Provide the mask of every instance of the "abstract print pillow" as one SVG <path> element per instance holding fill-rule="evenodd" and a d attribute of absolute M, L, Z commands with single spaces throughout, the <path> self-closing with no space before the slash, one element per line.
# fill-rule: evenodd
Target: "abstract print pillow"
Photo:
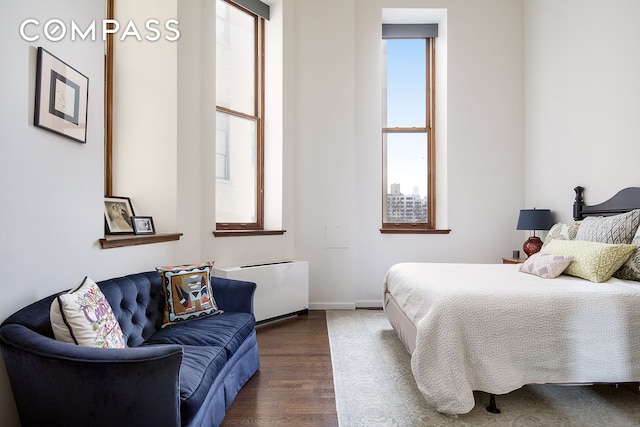
<path fill-rule="evenodd" d="M 162 280 L 165 303 L 163 326 L 211 315 L 221 313 L 214 298 L 210 282 L 210 278 L 213 261 L 199 264 L 175 266 L 164 266 L 156 268 Z"/>
<path fill-rule="evenodd" d="M 538 252 L 529 257 L 520 267 L 519 271 L 526 273 L 535 275 L 545 279 L 550 279 L 558 277 L 568 266 L 573 261 L 573 256 L 555 255 Z"/>
<path fill-rule="evenodd" d="M 60 341 L 85 346 L 104 348 L 126 348 L 125 341 L 122 331 L 109 303 L 100 289 L 94 281 L 86 276 L 80 286 L 66 293 L 61 294 L 52 301 L 50 312 L 50 319 L 55 338 Z"/>

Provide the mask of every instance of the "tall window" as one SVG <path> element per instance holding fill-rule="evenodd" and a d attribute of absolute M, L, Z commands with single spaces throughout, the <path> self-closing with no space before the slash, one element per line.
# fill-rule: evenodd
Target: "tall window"
<path fill-rule="evenodd" d="M 382 55 L 383 59 L 383 126 L 382 130 L 383 152 L 383 217 L 382 232 L 423 232 L 435 229 L 435 140 L 434 117 L 435 82 L 434 67 L 434 39 L 425 35 L 424 26 L 383 25 Z"/>
<path fill-rule="evenodd" d="M 263 228 L 263 208 L 264 92 L 263 88 L 264 58 L 264 18 L 228 0 L 216 0 L 216 177 L 216 230 L 259 230 Z"/>

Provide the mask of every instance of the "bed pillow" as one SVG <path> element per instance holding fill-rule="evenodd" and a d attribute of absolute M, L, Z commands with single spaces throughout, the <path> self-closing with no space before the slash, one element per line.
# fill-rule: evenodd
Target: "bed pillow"
<path fill-rule="evenodd" d="M 610 244 L 597 242 L 576 240 L 563 240 L 553 239 L 546 247 L 541 250 L 542 253 L 557 255 L 573 256 L 575 258 L 564 271 L 565 274 L 583 278 L 597 283 L 607 281 L 619 267 L 624 264 L 632 253 L 637 247 L 630 244 Z"/>
<path fill-rule="evenodd" d="M 558 277 L 567 267 L 573 259 L 573 256 L 558 255 L 546 254 L 539 252 L 529 257 L 519 268 L 521 272 L 535 275 L 545 279 L 550 279 Z"/>
<path fill-rule="evenodd" d="M 210 279 L 213 262 L 199 264 L 155 267 L 161 277 L 165 299 L 164 317 L 162 327 L 172 324 L 221 313 L 213 295 Z"/>
<path fill-rule="evenodd" d="M 629 258 L 615 274 L 614 272 L 614 276 L 621 279 L 628 280 L 640 281 L 640 226 L 632 240 L 631 244 L 636 245 L 636 249 Z"/>
<path fill-rule="evenodd" d="M 86 276 L 78 287 L 58 296 L 53 300 L 50 310 L 50 321 L 56 340 L 69 343 L 74 343 L 78 345 L 102 348 L 125 348 L 125 338 L 109 303 L 100 289 L 94 281 Z"/>
<path fill-rule="evenodd" d="M 605 217 L 588 217 L 583 220 L 577 232 L 576 240 L 581 240 L 615 244 L 621 243 L 630 244 L 634 237 L 640 222 L 640 208 L 626 213 Z"/>
<path fill-rule="evenodd" d="M 547 245 L 550 241 L 554 239 L 569 240 L 575 240 L 580 224 L 579 222 L 574 222 L 570 224 L 566 223 L 558 223 L 554 224 L 547 234 L 544 241 L 543 246 Z"/>

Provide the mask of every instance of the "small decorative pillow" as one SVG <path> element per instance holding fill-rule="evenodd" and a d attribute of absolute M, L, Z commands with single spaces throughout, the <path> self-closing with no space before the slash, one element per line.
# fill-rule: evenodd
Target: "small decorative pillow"
<path fill-rule="evenodd" d="M 205 316 L 221 313 L 214 298 L 210 282 L 210 276 L 213 262 L 201 263 L 203 264 L 155 267 L 162 279 L 165 302 L 164 318 L 162 327 L 172 324 Z"/>
<path fill-rule="evenodd" d="M 541 250 L 542 253 L 557 255 L 574 256 L 573 260 L 563 273 L 583 278 L 597 283 L 607 281 L 617 269 L 624 264 L 636 247 L 630 244 L 609 244 L 597 242 L 575 240 L 574 241 L 553 239 L 546 247 Z"/>
<path fill-rule="evenodd" d="M 576 240 L 581 240 L 615 244 L 621 243 L 630 244 L 638 228 L 640 221 L 640 208 L 626 213 L 605 217 L 588 217 L 583 220 L 579 228 L 576 236 Z"/>
<path fill-rule="evenodd" d="M 636 245 L 637 248 L 629 258 L 618 271 L 614 275 L 614 276 L 621 279 L 628 280 L 640 281 L 640 226 L 632 240 L 631 244 Z"/>
<path fill-rule="evenodd" d="M 544 241 L 543 247 L 548 244 L 551 240 L 555 239 L 568 240 L 575 240 L 580 224 L 579 222 L 575 222 L 570 224 L 564 223 L 558 223 L 554 224 L 547 234 Z"/>
<path fill-rule="evenodd" d="M 109 303 L 100 289 L 94 281 L 86 276 L 80 286 L 66 293 L 60 294 L 52 303 L 50 311 L 50 318 L 55 338 L 60 341 L 86 346 L 104 348 L 125 348 L 125 338 Z"/>
<path fill-rule="evenodd" d="M 567 267 L 573 259 L 573 256 L 556 255 L 546 254 L 538 252 L 529 257 L 520 267 L 519 271 L 526 273 L 535 275 L 545 279 L 550 279 L 558 277 Z"/>

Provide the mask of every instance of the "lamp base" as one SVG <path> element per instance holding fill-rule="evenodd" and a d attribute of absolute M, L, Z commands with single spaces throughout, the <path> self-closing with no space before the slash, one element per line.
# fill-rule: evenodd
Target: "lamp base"
<path fill-rule="evenodd" d="M 535 236 L 531 236 L 523 245 L 523 250 L 526 254 L 528 257 L 540 251 L 541 248 L 543 243 L 539 237 Z"/>

